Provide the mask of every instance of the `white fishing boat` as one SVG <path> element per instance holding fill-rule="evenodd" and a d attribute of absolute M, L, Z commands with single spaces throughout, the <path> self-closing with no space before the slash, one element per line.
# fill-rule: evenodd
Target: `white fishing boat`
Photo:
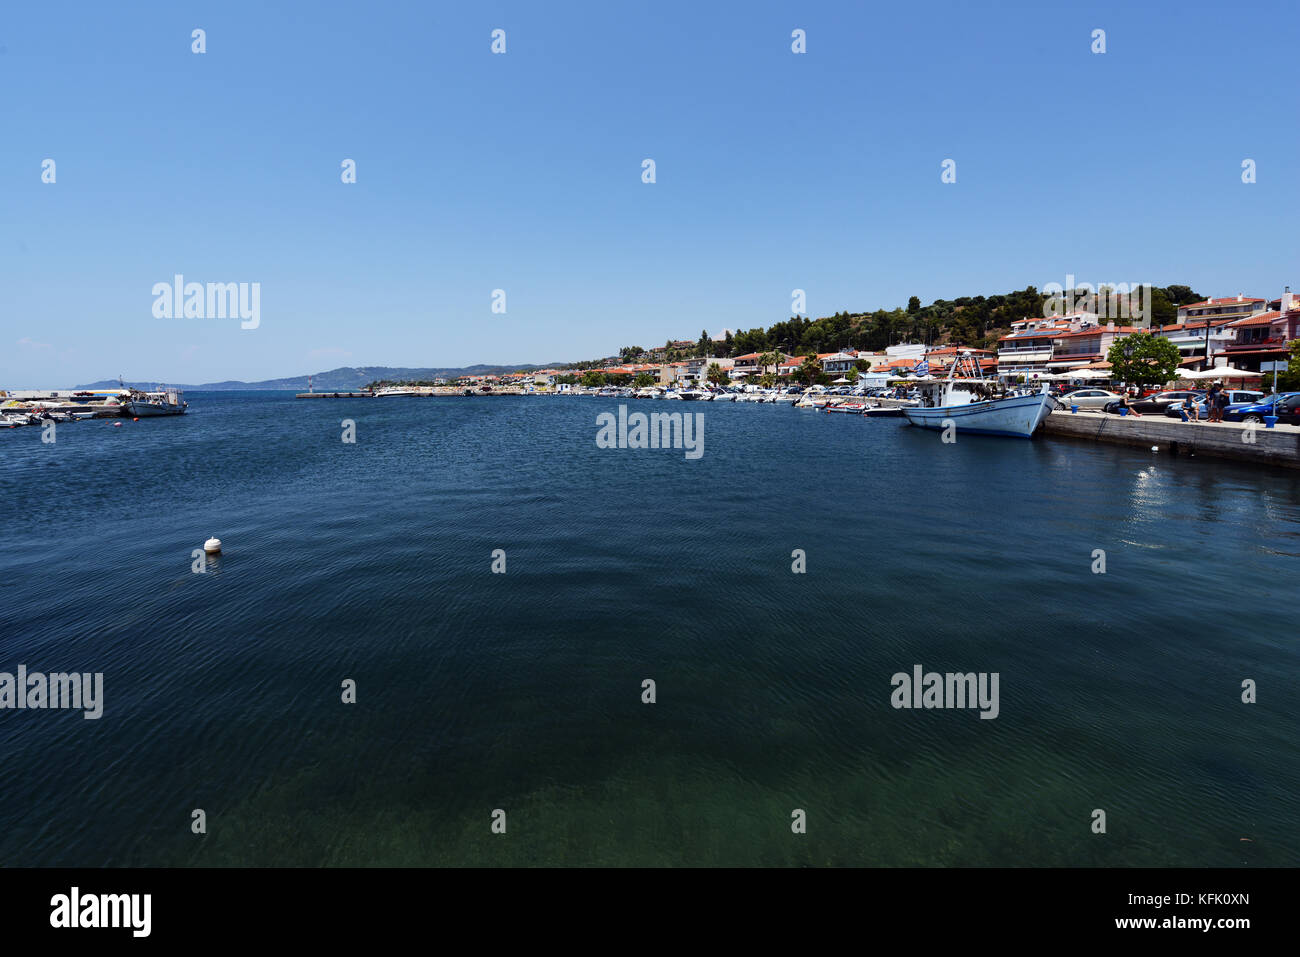
<path fill-rule="evenodd" d="M 709 393 L 696 389 L 686 389 L 678 392 L 677 397 L 683 400 L 691 401 L 702 400 L 709 396 Z"/>
<path fill-rule="evenodd" d="M 970 354 L 963 354 L 953 364 L 946 379 L 917 382 L 922 397 L 920 406 L 903 408 L 903 414 L 913 426 L 943 431 L 951 424 L 957 433 L 983 434 L 1030 438 L 1056 403 L 1045 387 L 1039 393 L 1019 394 L 1005 391 L 999 382 L 984 377 L 977 361 Z"/>
<path fill-rule="evenodd" d="M 135 417 L 178 415 L 185 413 L 189 404 L 183 400 L 181 391 L 176 389 L 162 389 L 154 392 L 141 392 L 134 390 L 121 403 L 126 414 Z"/>

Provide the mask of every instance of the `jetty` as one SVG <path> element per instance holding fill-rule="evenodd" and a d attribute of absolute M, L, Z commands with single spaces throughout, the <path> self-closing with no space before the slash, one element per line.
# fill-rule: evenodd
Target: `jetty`
<path fill-rule="evenodd" d="M 1211 423 L 1205 421 L 1193 423 L 1157 414 L 1136 417 L 1094 412 L 1072 413 L 1068 411 L 1052 411 L 1041 424 L 1041 434 L 1045 436 L 1157 449 L 1158 453 L 1182 457 L 1211 457 L 1300 469 L 1300 426 L 1277 424 L 1272 427 L 1233 422 Z"/>
<path fill-rule="evenodd" d="M 297 393 L 295 398 L 373 398 L 375 393 L 367 391 L 354 391 L 324 392 L 315 392 Z"/>
<path fill-rule="evenodd" d="M 439 386 L 437 387 L 412 387 L 408 389 L 403 388 L 399 394 L 385 394 L 382 390 L 378 392 L 366 391 L 314 391 L 295 393 L 296 398 L 316 399 L 385 398 L 391 399 L 408 398 L 465 397 L 470 394 L 476 397 L 488 397 L 508 395 L 514 396 L 526 394 L 524 390 L 514 387 L 494 387 L 488 391 L 466 386 Z"/>

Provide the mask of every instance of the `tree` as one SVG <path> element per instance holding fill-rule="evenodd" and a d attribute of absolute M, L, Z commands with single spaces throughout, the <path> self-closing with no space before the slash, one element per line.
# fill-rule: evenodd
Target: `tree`
<path fill-rule="evenodd" d="M 1150 291 L 1151 297 L 1150 305 L 1151 323 L 1153 327 L 1158 327 L 1163 325 L 1175 323 L 1177 319 L 1177 307 L 1169 297 L 1166 291 L 1159 287 L 1152 287 Z"/>
<path fill-rule="evenodd" d="M 1288 369 L 1277 373 L 1277 392 L 1300 391 L 1300 339 L 1291 342 Z M 1271 375 L 1261 381 L 1271 384 Z"/>
<path fill-rule="evenodd" d="M 768 366 L 772 366 L 774 373 L 778 371 L 781 363 L 786 358 L 782 353 L 774 351 L 768 351 L 761 354 L 759 358 L 760 365 L 765 371 Z"/>
<path fill-rule="evenodd" d="M 696 345 L 696 357 L 705 357 L 710 355 L 712 351 L 712 340 L 706 330 L 702 330 L 701 335 Z"/>
<path fill-rule="evenodd" d="M 707 381 L 716 385 L 726 385 L 729 381 L 729 377 L 717 362 L 708 364 L 707 373 Z"/>
<path fill-rule="evenodd" d="M 851 368 L 846 372 L 845 377 L 850 384 L 856 384 L 859 378 L 859 371 L 855 368 Z"/>
<path fill-rule="evenodd" d="M 921 303 L 919 297 L 915 296 L 911 296 L 908 301 L 907 312 L 910 314 L 915 314 L 919 312 L 921 308 Z"/>
<path fill-rule="evenodd" d="M 601 386 L 605 384 L 605 375 L 594 370 L 589 370 L 583 373 L 581 380 L 581 384 L 585 387 L 593 388 Z"/>
<path fill-rule="evenodd" d="M 1178 370 L 1181 358 L 1177 348 L 1170 340 L 1158 335 L 1143 332 L 1131 334 L 1117 339 L 1110 348 L 1106 359 L 1112 366 L 1113 378 L 1127 383 L 1143 386 L 1162 384 L 1172 379 Z"/>
<path fill-rule="evenodd" d="M 773 387 L 776 381 L 776 376 L 772 373 L 763 373 L 760 378 L 760 384 L 765 388 L 769 388 Z"/>
<path fill-rule="evenodd" d="M 796 371 L 795 375 L 800 382 L 805 385 L 810 385 L 816 382 L 822 369 L 819 361 L 814 353 L 804 356 L 803 362 Z"/>
<path fill-rule="evenodd" d="M 1175 305 L 1184 305 L 1196 302 L 1203 301 L 1204 297 L 1192 290 L 1191 287 L 1184 285 L 1171 285 L 1164 288 L 1164 292 L 1167 298 Z"/>
<path fill-rule="evenodd" d="M 634 379 L 634 385 L 639 388 L 646 388 L 652 386 L 655 382 L 655 378 L 646 372 L 639 372 Z"/>

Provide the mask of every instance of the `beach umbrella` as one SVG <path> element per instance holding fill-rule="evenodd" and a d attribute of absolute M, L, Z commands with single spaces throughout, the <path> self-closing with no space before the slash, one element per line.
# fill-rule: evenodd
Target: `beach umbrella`
<path fill-rule="evenodd" d="M 1195 371 L 1178 373 L 1177 378 L 1192 381 L 1221 379 L 1262 377 L 1263 373 L 1223 366 Z"/>

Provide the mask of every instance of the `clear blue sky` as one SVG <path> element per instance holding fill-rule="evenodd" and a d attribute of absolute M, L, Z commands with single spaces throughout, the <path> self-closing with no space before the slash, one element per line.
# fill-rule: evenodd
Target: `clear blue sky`
<path fill-rule="evenodd" d="M 567 360 L 788 318 L 792 288 L 805 288 L 812 317 L 1059 281 L 1189 283 L 1202 293 L 1274 295 L 1299 282 L 1296 221 L 1300 192 L 1295 3 L 545 3 L 375 3 L 160 3 L 9 3 L 0 28 L 0 387 L 61 387 L 112 376 L 180 382 L 279 377 L 350 365 L 449 366 Z M 178 273 L 193 281 L 261 283 L 261 328 L 243 331 L 230 319 L 154 319 L 152 285 Z M 492 289 L 507 290 L 507 315 L 490 313 Z M 490 31 L 507 30 L 507 54 L 490 53 Z M 358 184 L 340 183 L 342 159 L 357 161 Z M 807 30 L 807 54 L 790 52 L 792 29 Z M 207 30 L 207 53 L 190 53 L 193 28 Z M 1106 54 L 1090 53 L 1092 29 L 1106 29 Z M 658 183 L 641 183 L 641 160 L 656 160 Z M 1242 159 L 1256 160 L 1258 183 L 1241 183 Z M 943 159 L 957 161 L 957 183 L 939 182 Z M 57 161 L 57 183 L 41 183 L 43 159 Z"/>

